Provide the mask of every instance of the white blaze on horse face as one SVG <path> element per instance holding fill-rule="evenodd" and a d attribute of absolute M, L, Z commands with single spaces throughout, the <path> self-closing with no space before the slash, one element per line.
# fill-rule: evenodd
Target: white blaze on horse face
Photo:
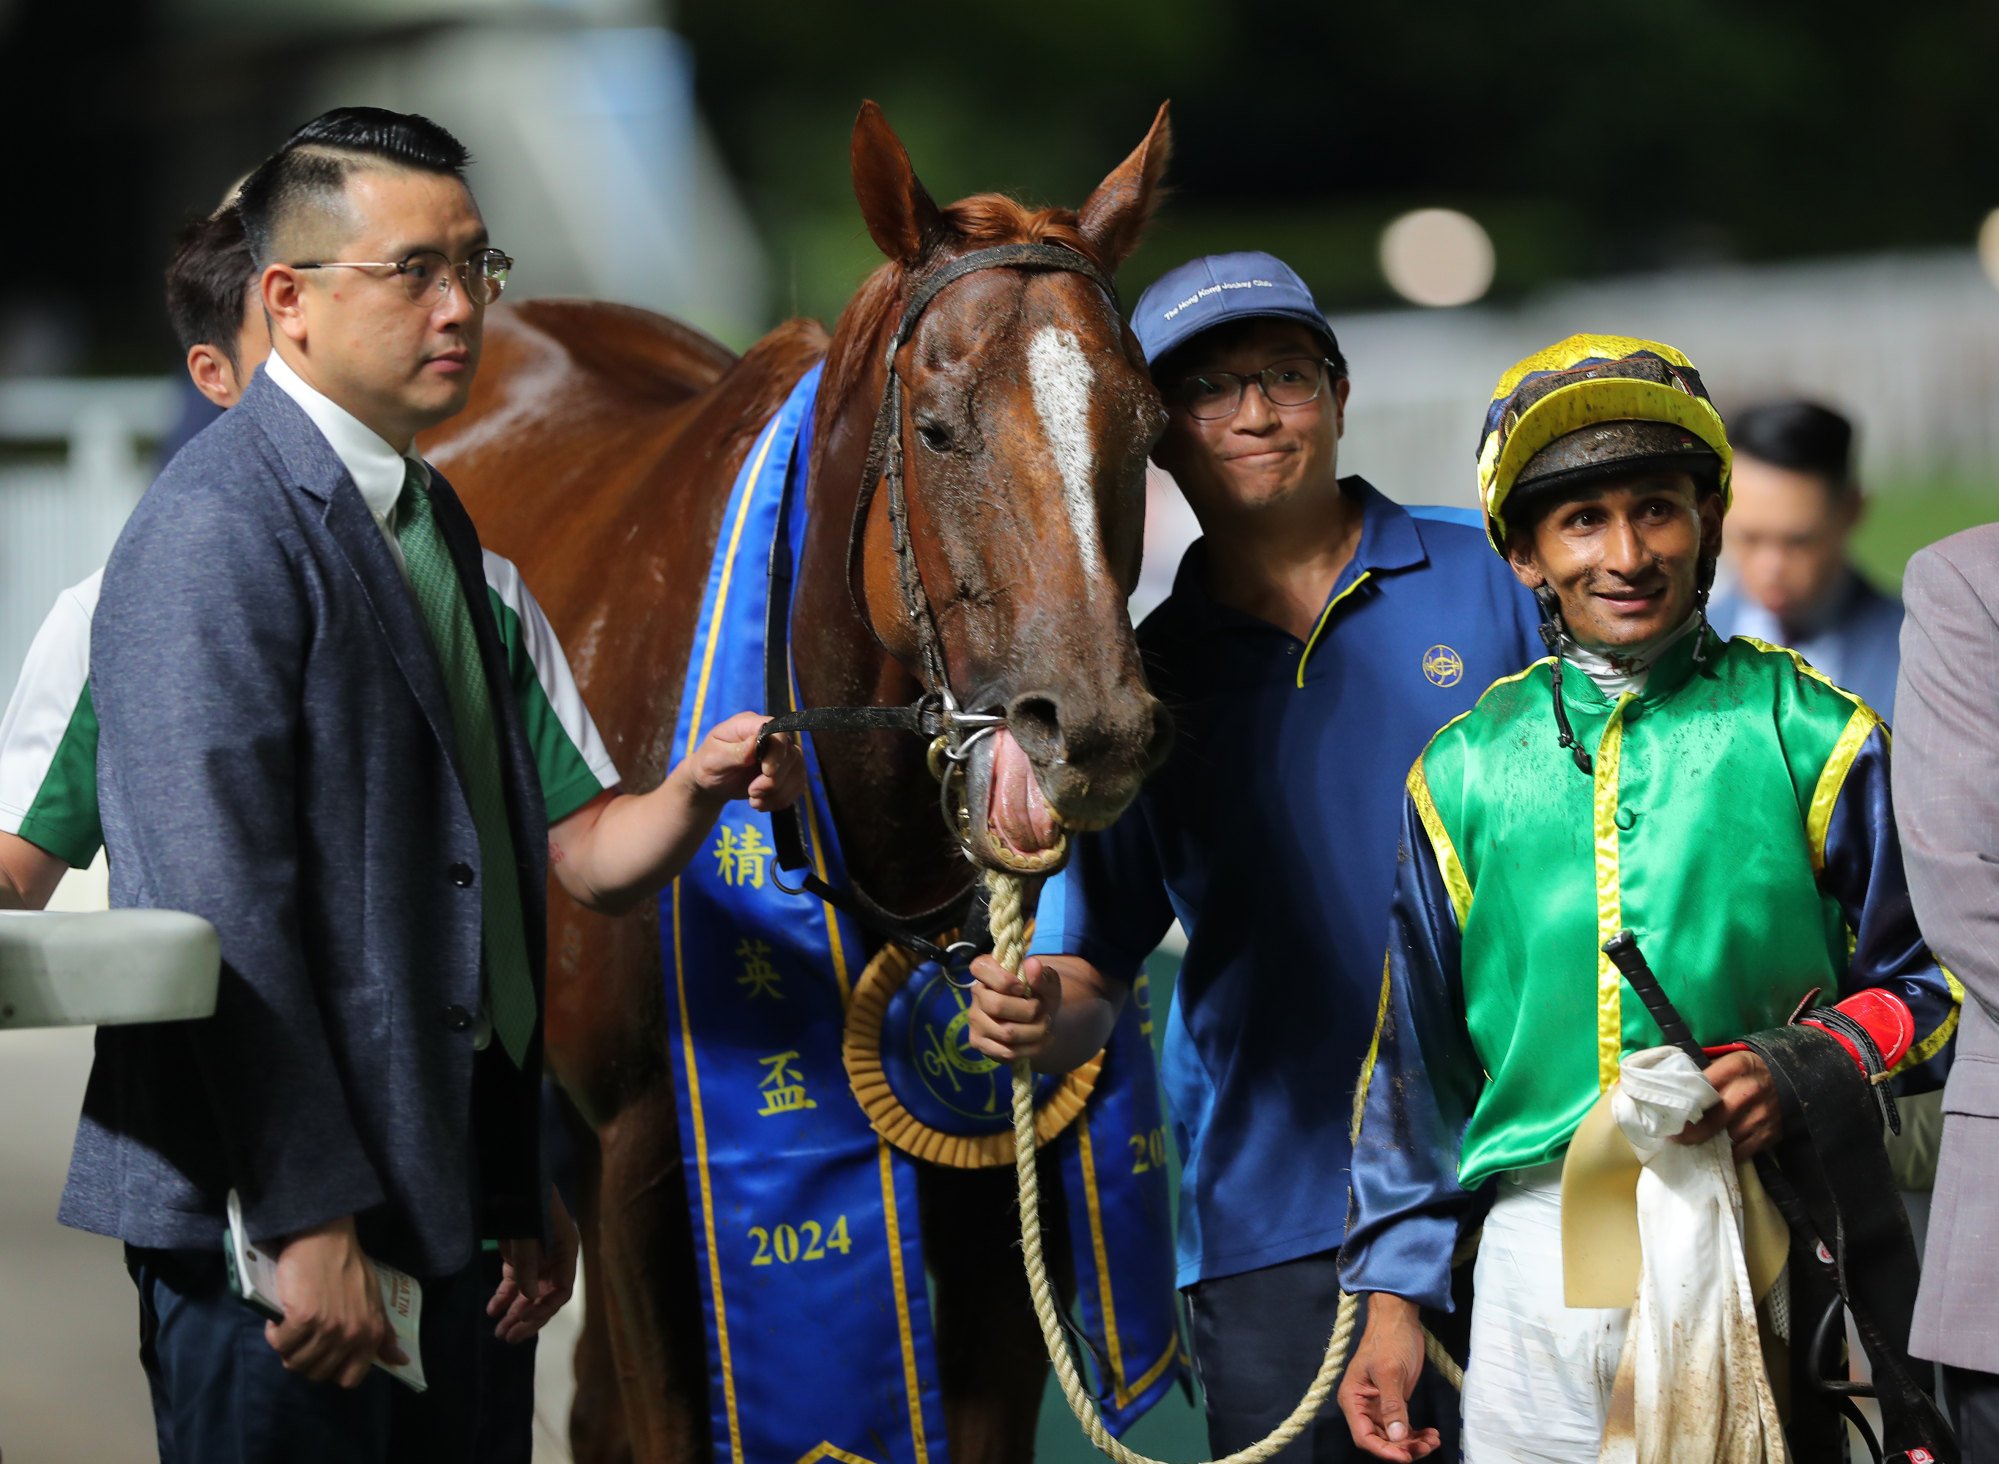
<path fill-rule="evenodd" d="M 1064 486 L 1065 504 L 1076 535 L 1077 547 L 1087 565 L 1100 553 L 1097 508 L 1093 491 L 1093 446 L 1089 428 L 1089 410 L 1094 373 L 1074 333 L 1049 325 L 1037 331 L 1028 348 L 1029 375 L 1036 409 Z"/>

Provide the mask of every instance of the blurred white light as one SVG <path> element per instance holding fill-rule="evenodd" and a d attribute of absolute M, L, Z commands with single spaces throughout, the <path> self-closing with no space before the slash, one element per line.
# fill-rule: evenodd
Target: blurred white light
<path fill-rule="evenodd" d="M 1492 284 L 1496 259 L 1489 235 L 1476 220 L 1457 210 L 1427 207 L 1401 216 L 1384 229 L 1379 248 L 1380 266 L 1388 282 L 1397 293 L 1414 304 L 1441 307 L 1464 305 L 1482 297 Z"/>
<path fill-rule="evenodd" d="M 1988 277 L 1995 286 L 1999 286 L 1999 209 L 1995 209 L 1985 217 L 1978 234 L 1978 250 L 1981 263 Z"/>

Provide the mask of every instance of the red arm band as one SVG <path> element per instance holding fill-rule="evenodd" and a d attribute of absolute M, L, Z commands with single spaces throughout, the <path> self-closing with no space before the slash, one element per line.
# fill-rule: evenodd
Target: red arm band
<path fill-rule="evenodd" d="M 1913 1014 L 1900 997 L 1882 988 L 1869 988 L 1838 1002 L 1834 1008 L 1863 1028 L 1880 1051 L 1884 1071 L 1893 1069 L 1911 1047 L 1915 1036 Z M 1867 1065 L 1856 1045 L 1847 1035 L 1826 1023 L 1815 1019 L 1808 1010 L 1796 1018 L 1799 1025 L 1809 1025 L 1828 1032 L 1846 1050 L 1863 1072 L 1867 1073 Z M 1744 1043 L 1734 1042 L 1705 1048 L 1706 1055 L 1711 1058 L 1744 1049 Z"/>
<path fill-rule="evenodd" d="M 1914 1016 L 1901 998 L 1882 988 L 1868 988 L 1837 1003 L 1834 1008 L 1864 1028 L 1880 1052 L 1884 1070 L 1892 1070 L 1907 1052 L 1915 1039 Z M 1807 1015 L 1800 1019 L 1800 1025 L 1811 1025 L 1829 1031 L 1865 1071 L 1866 1066 L 1855 1046 L 1847 1037 Z"/>

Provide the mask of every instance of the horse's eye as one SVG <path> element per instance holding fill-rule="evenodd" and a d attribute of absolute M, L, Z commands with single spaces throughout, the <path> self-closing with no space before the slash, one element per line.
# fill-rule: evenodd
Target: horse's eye
<path fill-rule="evenodd" d="M 918 421 L 916 432 L 924 445 L 934 451 L 941 452 L 948 450 L 951 443 L 951 434 L 947 428 L 933 421 Z"/>

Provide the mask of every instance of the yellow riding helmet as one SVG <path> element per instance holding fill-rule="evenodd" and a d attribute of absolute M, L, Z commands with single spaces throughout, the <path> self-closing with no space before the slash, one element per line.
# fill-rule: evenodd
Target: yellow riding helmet
<path fill-rule="evenodd" d="M 1641 467 L 1678 468 L 1715 475 L 1724 511 L 1729 507 L 1732 454 L 1723 424 L 1696 369 L 1682 353 L 1664 344 L 1626 336 L 1577 334 L 1524 358 L 1500 377 L 1487 412 L 1478 455 L 1479 488 L 1490 540 L 1501 554 L 1506 554 L 1506 503 L 1524 491 L 1566 487 Z"/>

